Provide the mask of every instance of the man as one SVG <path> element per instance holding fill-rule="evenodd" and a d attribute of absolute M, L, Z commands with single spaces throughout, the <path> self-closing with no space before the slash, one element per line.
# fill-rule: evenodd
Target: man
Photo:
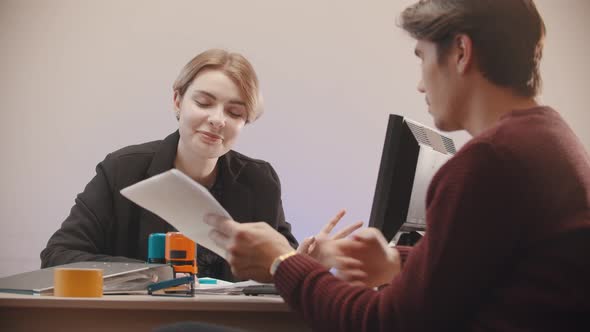
<path fill-rule="evenodd" d="M 351 238 L 315 242 L 316 258 L 294 252 L 285 239 L 265 224 L 241 224 L 219 217 L 211 217 L 206 221 L 215 228 L 209 236 L 226 249 L 232 270 L 240 277 L 273 282 L 286 302 L 317 331 L 430 331 L 437 330 L 566 331 L 590 329 L 590 160 L 576 136 L 554 109 L 538 105 L 535 99 L 540 86 L 539 63 L 541 58 L 545 26 L 532 0 L 422 0 L 406 9 L 401 16 L 401 27 L 417 40 L 415 52 L 421 61 L 422 75 L 418 90 L 426 95 L 426 102 L 438 128 L 445 131 L 466 130 L 474 137 L 434 175 L 427 194 L 427 232 L 402 263 L 398 251 L 388 248 L 382 236 L 374 229 L 364 229 Z M 371 288 L 388 279 L 391 283 L 377 291 Z M 327 267 L 337 267 L 340 279 L 331 274 Z"/>

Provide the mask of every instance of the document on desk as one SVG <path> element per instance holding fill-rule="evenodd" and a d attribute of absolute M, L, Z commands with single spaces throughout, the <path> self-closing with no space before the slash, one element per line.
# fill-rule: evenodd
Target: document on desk
<path fill-rule="evenodd" d="M 160 217 L 176 228 L 181 233 L 200 245 L 205 247 L 225 258 L 225 251 L 219 247 L 207 236 L 212 227 L 204 223 L 204 217 L 209 214 L 215 214 L 231 218 L 228 212 L 215 199 L 207 189 L 177 169 L 170 170 L 137 183 L 121 190 L 121 194 L 135 203 Z"/>
<path fill-rule="evenodd" d="M 222 281 L 222 283 L 216 284 L 201 284 L 197 286 L 194 290 L 194 294 L 217 294 L 238 295 L 242 295 L 245 287 L 253 286 L 270 285 L 268 284 L 264 284 L 251 280 L 233 283 Z"/>

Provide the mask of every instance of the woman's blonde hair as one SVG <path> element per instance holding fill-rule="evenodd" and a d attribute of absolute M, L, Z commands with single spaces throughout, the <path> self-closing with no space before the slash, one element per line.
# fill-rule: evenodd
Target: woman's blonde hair
<path fill-rule="evenodd" d="M 246 122 L 252 122 L 259 118 L 263 112 L 263 105 L 258 79 L 253 67 L 245 57 L 237 53 L 231 53 L 225 50 L 219 49 L 210 49 L 197 55 L 183 67 L 173 85 L 173 90 L 182 98 L 188 88 L 199 72 L 205 69 L 219 70 L 229 77 L 237 86 L 244 101 L 247 112 L 247 117 Z"/>

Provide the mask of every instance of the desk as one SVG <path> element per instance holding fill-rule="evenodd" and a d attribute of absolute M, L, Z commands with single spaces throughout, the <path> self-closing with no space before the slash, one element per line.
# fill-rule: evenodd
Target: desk
<path fill-rule="evenodd" d="M 0 330 L 7 331 L 148 331 L 155 327 L 165 324 L 183 321 L 195 321 L 211 323 L 240 328 L 249 331 L 310 331 L 296 313 L 292 312 L 280 297 L 270 296 L 218 295 L 197 295 L 193 298 L 165 297 L 142 295 L 108 295 L 101 298 L 61 298 L 50 296 L 37 296 L 0 293 Z"/>

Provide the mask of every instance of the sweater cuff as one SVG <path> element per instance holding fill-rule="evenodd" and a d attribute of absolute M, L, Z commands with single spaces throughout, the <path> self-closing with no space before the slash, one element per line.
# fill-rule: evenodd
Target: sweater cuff
<path fill-rule="evenodd" d="M 292 290 L 299 286 L 310 272 L 317 269 L 325 269 L 324 267 L 312 258 L 303 254 L 296 254 L 285 259 L 278 267 L 274 276 L 274 282 L 275 286 L 281 295 L 291 294 Z"/>

